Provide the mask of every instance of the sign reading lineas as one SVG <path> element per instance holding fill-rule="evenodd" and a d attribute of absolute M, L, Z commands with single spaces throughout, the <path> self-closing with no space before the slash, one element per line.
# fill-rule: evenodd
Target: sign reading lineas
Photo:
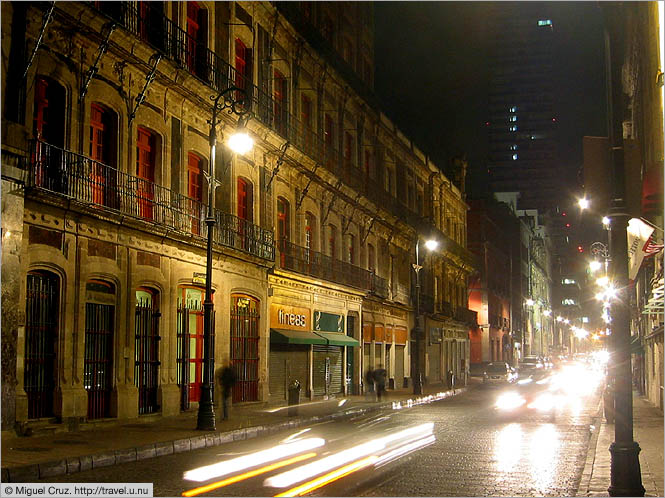
<path fill-rule="evenodd" d="M 270 320 L 271 328 L 279 329 L 298 330 L 311 330 L 310 321 L 310 310 L 306 308 L 297 307 L 285 305 L 272 304 L 270 310 Z"/>

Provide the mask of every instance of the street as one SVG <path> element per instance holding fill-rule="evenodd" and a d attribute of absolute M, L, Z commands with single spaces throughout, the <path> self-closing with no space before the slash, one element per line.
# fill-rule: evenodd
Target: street
<path fill-rule="evenodd" d="M 497 411 L 494 404 L 503 393 L 519 391 L 518 386 L 490 387 L 477 384 L 461 395 L 408 408 L 402 407 L 344 420 L 314 425 L 303 429 L 279 432 L 270 437 L 236 442 L 183 454 L 177 454 L 50 479 L 51 482 L 154 482 L 154 496 L 197 496 L 296 496 L 300 495 L 329 496 L 571 496 L 576 492 L 583 469 L 594 416 L 598 407 L 599 393 L 594 384 L 590 389 L 560 396 L 551 409 L 542 411 L 525 404 L 513 410 Z M 553 391 L 552 381 L 538 386 L 528 392 L 536 396 Z"/>

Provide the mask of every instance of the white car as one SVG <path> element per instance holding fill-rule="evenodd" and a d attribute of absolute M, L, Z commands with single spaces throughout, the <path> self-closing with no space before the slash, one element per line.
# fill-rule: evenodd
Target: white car
<path fill-rule="evenodd" d="M 491 362 L 486 365 L 483 376 L 483 382 L 486 384 L 506 384 L 514 382 L 517 377 L 516 371 L 505 362 Z"/>

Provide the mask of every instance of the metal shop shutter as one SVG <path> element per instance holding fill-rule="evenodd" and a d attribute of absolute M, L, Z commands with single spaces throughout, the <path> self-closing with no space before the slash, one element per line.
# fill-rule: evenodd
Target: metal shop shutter
<path fill-rule="evenodd" d="M 428 382 L 432 383 L 435 382 L 439 382 L 441 379 L 441 373 L 440 369 L 441 359 L 441 343 L 434 343 L 436 344 L 429 345 L 427 350 L 429 357 L 429 363 Z"/>
<path fill-rule="evenodd" d="M 301 387 L 301 391 L 307 390 L 308 372 L 308 345 L 292 345 L 272 344 L 270 354 L 269 388 L 271 396 L 277 397 L 279 399 L 286 399 L 286 395 L 289 383 L 295 379 L 299 380 Z"/>
<path fill-rule="evenodd" d="M 365 383 L 365 374 L 369 369 L 371 365 L 371 351 L 372 345 L 366 342 L 363 346 L 363 353 L 362 374 L 362 378 L 363 386 Z M 367 386 L 364 387 L 367 389 Z"/>
<path fill-rule="evenodd" d="M 404 377 L 404 358 L 405 346 L 401 345 L 395 345 L 395 385 L 397 389 L 403 387 Z"/>
<path fill-rule="evenodd" d="M 343 392 L 343 357 L 342 353 L 343 349 L 341 346 L 331 346 L 313 345 L 313 395 L 337 394 Z M 326 380 L 326 365 L 328 365 L 328 373 L 329 377 Z M 328 380 L 328 389 L 326 392 L 326 382 Z"/>

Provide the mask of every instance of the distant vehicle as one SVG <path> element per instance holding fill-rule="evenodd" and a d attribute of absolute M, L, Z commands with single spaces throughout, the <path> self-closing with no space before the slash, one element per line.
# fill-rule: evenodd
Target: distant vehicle
<path fill-rule="evenodd" d="M 518 371 L 520 379 L 531 377 L 539 377 L 544 375 L 545 371 L 545 365 L 541 358 L 536 356 L 526 356 L 519 360 L 518 367 Z"/>
<path fill-rule="evenodd" d="M 486 365 L 483 376 L 483 382 L 488 385 L 493 384 L 505 384 L 514 382 L 517 377 L 516 371 L 504 362 L 491 362 Z"/>

